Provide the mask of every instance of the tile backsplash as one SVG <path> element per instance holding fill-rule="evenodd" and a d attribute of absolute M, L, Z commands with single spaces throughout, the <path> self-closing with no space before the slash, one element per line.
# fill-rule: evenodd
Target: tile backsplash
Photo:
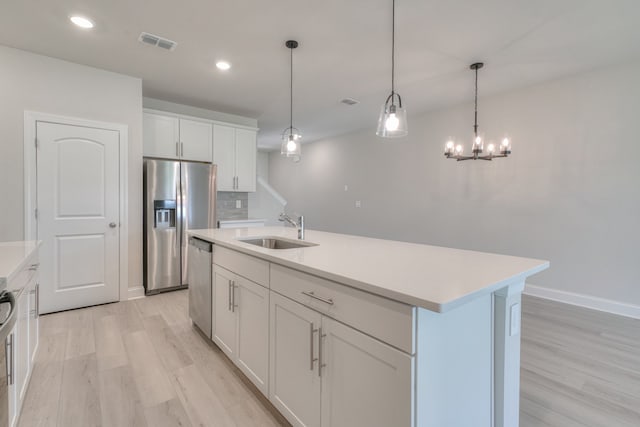
<path fill-rule="evenodd" d="M 216 211 L 217 220 L 227 220 L 248 219 L 248 193 L 244 192 L 217 192 Z M 241 207 L 237 209 L 237 201 L 240 201 Z"/>

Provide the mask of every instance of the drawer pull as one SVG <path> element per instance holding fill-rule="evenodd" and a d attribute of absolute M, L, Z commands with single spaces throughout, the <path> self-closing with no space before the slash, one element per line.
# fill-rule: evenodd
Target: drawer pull
<path fill-rule="evenodd" d="M 302 294 L 327 304 L 329 305 L 333 305 L 334 301 L 330 298 L 325 298 L 315 295 L 316 294 L 312 291 L 308 291 L 310 292 L 303 291 Z"/>
<path fill-rule="evenodd" d="M 41 263 L 34 263 L 36 264 L 31 264 L 28 269 L 31 271 L 35 271 L 39 269 L 38 268 L 40 264 Z"/>

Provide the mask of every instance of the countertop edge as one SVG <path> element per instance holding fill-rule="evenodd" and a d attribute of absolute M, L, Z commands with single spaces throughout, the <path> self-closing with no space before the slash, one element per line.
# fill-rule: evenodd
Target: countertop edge
<path fill-rule="evenodd" d="M 456 308 L 482 296 L 522 281 L 530 276 L 548 268 L 551 263 L 540 260 L 542 264 L 511 277 L 460 297 L 452 301 L 441 303 L 428 300 L 424 300 L 414 296 L 379 287 L 371 284 L 335 274 L 294 262 L 275 257 L 269 254 L 223 240 L 219 240 L 213 237 L 202 234 L 195 231 L 187 231 L 190 235 L 232 250 L 239 252 L 299 271 L 332 281 L 350 287 L 375 295 L 390 299 L 408 305 L 423 308 L 434 312 L 443 313 Z"/>

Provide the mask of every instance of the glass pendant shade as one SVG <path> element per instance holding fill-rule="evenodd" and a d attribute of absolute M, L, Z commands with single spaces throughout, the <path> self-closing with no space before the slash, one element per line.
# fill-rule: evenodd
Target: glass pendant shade
<path fill-rule="evenodd" d="M 299 132 L 296 128 L 287 128 L 283 134 L 282 138 L 281 151 L 281 155 L 288 157 L 291 157 L 295 160 L 297 157 L 299 159 L 301 155 L 301 136 Z"/>
<path fill-rule="evenodd" d="M 407 110 L 398 105 L 391 104 L 387 101 L 381 108 L 376 134 L 381 137 L 391 138 L 398 137 L 405 137 L 408 133 L 408 125 L 406 111 Z"/>

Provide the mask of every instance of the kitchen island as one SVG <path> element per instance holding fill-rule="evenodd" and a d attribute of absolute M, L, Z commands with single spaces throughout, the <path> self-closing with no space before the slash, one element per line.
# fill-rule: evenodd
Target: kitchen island
<path fill-rule="evenodd" d="M 526 278 L 549 267 L 547 261 L 307 230 L 305 242 L 310 246 L 287 249 L 268 249 L 242 240 L 274 237 L 296 243 L 296 230 L 282 227 L 191 230 L 190 235 L 213 243 L 212 306 L 212 339 L 293 425 L 324 426 L 518 426 L 519 412 L 520 300 Z"/>

